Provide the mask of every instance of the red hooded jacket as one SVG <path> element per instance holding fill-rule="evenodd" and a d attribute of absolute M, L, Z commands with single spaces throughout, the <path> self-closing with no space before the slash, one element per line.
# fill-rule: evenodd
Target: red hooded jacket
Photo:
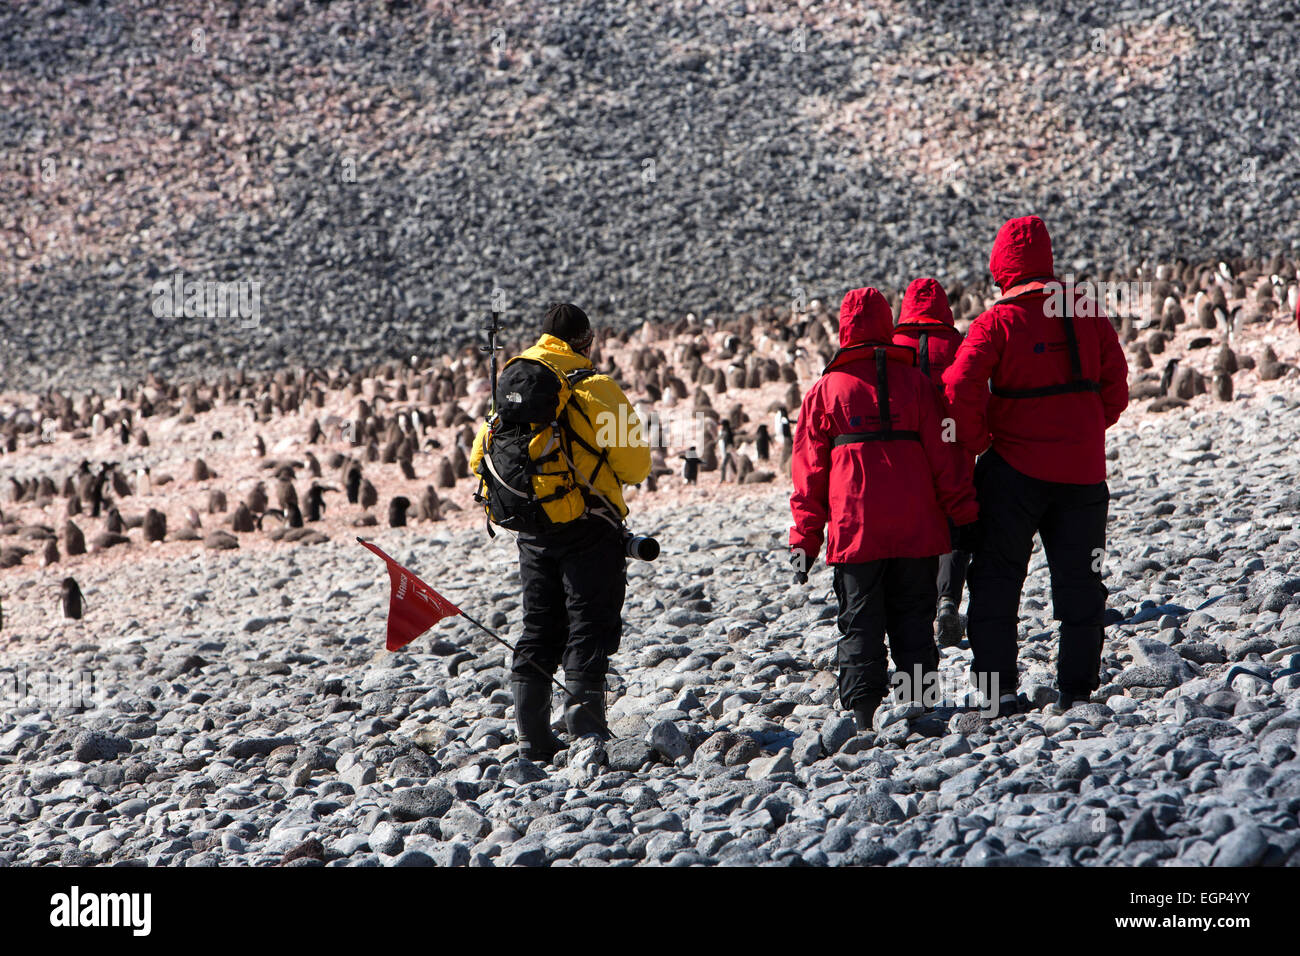
<path fill-rule="evenodd" d="M 954 326 L 953 315 L 946 295 L 940 284 L 934 278 L 919 278 L 912 281 L 906 289 L 900 308 L 898 323 L 894 328 L 893 340 L 895 344 L 908 346 L 918 350 L 918 362 L 934 382 L 942 390 L 942 374 L 951 365 L 963 337 Z M 923 358 L 919 352 L 920 339 L 923 334 L 927 339 L 927 355 Z"/>
<path fill-rule="evenodd" d="M 962 477 L 950 448 L 941 438 L 943 408 L 933 385 L 915 368 L 915 351 L 891 344 L 892 316 L 888 303 L 876 289 L 867 288 L 850 291 L 843 300 L 840 317 L 840 350 L 804 397 L 794 437 L 791 548 L 802 549 L 810 566 L 820 551 L 825 533 L 827 563 L 859 563 L 895 557 L 921 558 L 942 554 L 952 549 L 945 513 L 958 525 L 973 522 L 979 514 L 972 485 Z M 889 418 L 882 416 L 879 374 L 883 367 L 887 380 Z M 862 439 L 887 427 L 900 436 L 893 440 Z"/>
<path fill-rule="evenodd" d="M 991 445 L 1012 467 L 1033 478 L 1060 483 L 1091 484 L 1105 480 L 1104 431 L 1116 422 L 1128 403 L 1127 361 L 1115 331 L 1100 305 L 1054 278 L 1051 240 L 1041 218 L 1030 216 L 1010 220 L 998 232 L 988 266 L 1004 297 L 973 321 L 952 365 L 943 376 L 949 405 L 956 420 L 958 440 L 976 455 Z M 1067 330 L 1071 326 L 1077 343 L 1078 368 L 1073 370 Z M 1054 394 L 1041 395 L 1043 388 L 1061 390 Z M 1072 315 L 1068 326 L 1061 315 Z"/>
<path fill-rule="evenodd" d="M 947 418 L 945 425 L 951 429 L 955 424 L 947 405 L 942 375 L 953 362 L 963 338 L 956 328 L 946 293 L 938 281 L 932 278 L 919 278 L 912 281 L 905 291 L 893 337 L 894 344 L 914 348 L 918 354 L 918 364 L 935 385 Z M 965 480 L 973 480 L 974 455 L 958 441 L 947 443 Z M 926 353 L 923 358 L 920 349 L 922 337 L 926 340 Z"/>

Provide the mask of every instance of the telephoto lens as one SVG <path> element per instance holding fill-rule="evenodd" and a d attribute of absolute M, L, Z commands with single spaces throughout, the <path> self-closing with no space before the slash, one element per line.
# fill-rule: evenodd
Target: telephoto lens
<path fill-rule="evenodd" d="M 660 545 L 653 537 L 641 535 L 634 535 L 629 532 L 624 536 L 625 552 L 628 557 L 645 561 L 653 561 L 660 555 Z"/>

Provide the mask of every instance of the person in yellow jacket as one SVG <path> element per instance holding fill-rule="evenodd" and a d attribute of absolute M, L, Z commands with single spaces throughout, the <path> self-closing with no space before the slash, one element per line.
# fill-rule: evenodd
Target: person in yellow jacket
<path fill-rule="evenodd" d="M 516 644 L 511 676 L 521 753 L 527 759 L 549 761 L 562 744 L 551 731 L 551 684 L 541 674 L 553 675 L 560 665 L 564 667 L 566 691 L 580 704 L 566 708 L 565 725 L 572 736 L 603 732 L 606 676 L 609 658 L 620 646 L 626 581 L 623 519 L 628 514 L 622 486 L 645 481 L 652 466 L 649 445 L 630 401 L 613 378 L 593 371 L 588 355 L 595 336 L 587 316 L 578 306 L 556 303 L 547 311 L 540 340 L 517 358 L 543 362 L 572 381 L 572 394 L 562 414 L 570 435 L 571 471 L 575 474 L 580 495 L 561 495 L 544 506 L 553 527 L 541 533 L 517 535 L 523 606 L 523 634 Z M 475 474 L 483 475 L 486 423 L 475 437 L 469 465 Z"/>

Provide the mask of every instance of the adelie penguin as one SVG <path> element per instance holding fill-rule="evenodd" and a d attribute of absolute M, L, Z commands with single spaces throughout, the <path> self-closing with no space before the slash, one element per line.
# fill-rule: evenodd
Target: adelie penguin
<path fill-rule="evenodd" d="M 701 460 L 698 454 L 695 446 L 690 446 L 686 454 L 682 456 L 683 462 L 682 475 L 687 484 L 693 485 L 697 482 Z"/>
<path fill-rule="evenodd" d="M 405 527 L 407 522 L 407 511 L 412 503 L 406 496 L 397 496 L 390 500 L 388 511 L 388 519 L 389 527 Z"/>
<path fill-rule="evenodd" d="M 1233 383 L 1231 375 L 1221 370 L 1214 373 L 1214 387 L 1216 396 L 1219 401 L 1227 402 L 1232 400 L 1233 396 Z"/>
<path fill-rule="evenodd" d="M 734 440 L 730 422 L 726 419 L 721 419 L 719 426 L 719 434 L 716 442 L 715 451 L 720 471 L 719 481 L 725 481 L 730 463 L 730 452 L 734 444 Z"/>
<path fill-rule="evenodd" d="M 253 531 L 255 527 L 253 515 L 247 504 L 241 502 L 237 507 L 232 517 L 232 530 L 238 533 L 248 533 Z"/>
<path fill-rule="evenodd" d="M 74 522 L 69 520 L 65 523 L 64 536 L 64 551 L 70 556 L 86 554 L 86 546 L 84 534 Z"/>
<path fill-rule="evenodd" d="M 156 509 L 151 508 L 146 511 L 142 525 L 144 538 L 148 542 L 159 542 L 164 540 L 166 536 L 166 517 L 162 512 Z"/>
<path fill-rule="evenodd" d="M 375 506 L 378 501 L 378 494 L 373 484 L 367 479 L 363 479 L 359 491 L 359 503 L 363 509 L 367 510 Z"/>
<path fill-rule="evenodd" d="M 432 485 L 426 485 L 421 495 L 417 512 L 417 516 L 420 520 L 435 521 L 442 520 L 441 505 L 435 489 Z"/>
<path fill-rule="evenodd" d="M 313 482 L 306 495 L 306 520 L 312 522 L 320 521 L 326 509 L 324 498 L 325 492 L 337 492 L 335 488 L 322 486 L 317 483 Z"/>
<path fill-rule="evenodd" d="M 757 429 L 755 437 L 755 445 L 757 457 L 761 461 L 765 461 L 769 460 L 770 450 L 771 438 L 766 424 L 760 424 Z"/>
<path fill-rule="evenodd" d="M 61 584 L 61 600 L 63 616 L 69 619 L 81 619 L 83 615 L 83 596 L 78 584 L 74 578 L 69 576 L 64 578 Z"/>
<path fill-rule="evenodd" d="M 246 500 L 246 503 L 249 510 L 255 513 L 260 513 L 265 512 L 268 506 L 268 498 L 264 482 L 258 481 L 255 486 L 251 489 Z"/>
<path fill-rule="evenodd" d="M 362 480 L 362 472 L 359 464 L 354 463 L 347 469 L 345 487 L 347 499 L 349 504 L 354 504 L 358 503 L 359 496 Z"/>

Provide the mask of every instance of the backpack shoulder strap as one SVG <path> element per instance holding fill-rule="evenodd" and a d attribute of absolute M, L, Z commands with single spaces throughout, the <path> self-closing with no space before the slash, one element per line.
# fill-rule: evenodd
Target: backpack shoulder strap
<path fill-rule="evenodd" d="M 991 385 L 991 393 L 999 397 L 1010 399 L 1030 399 L 1085 392 L 1101 393 L 1101 383 L 1083 378 L 1080 350 L 1077 334 L 1070 311 L 1066 308 L 1061 316 L 1065 335 L 1071 371 L 1067 382 L 1027 389 L 1012 389 Z M 995 306 L 1009 303 L 1018 299 L 1044 292 L 1041 281 L 1036 280 L 1023 288 L 1019 288 L 996 302 Z"/>
<path fill-rule="evenodd" d="M 888 371 L 888 359 L 886 349 L 878 348 L 873 356 L 877 378 L 877 400 L 879 419 L 879 428 L 872 431 L 842 434 L 834 437 L 831 442 L 833 447 L 865 442 L 886 441 L 921 441 L 920 432 L 913 430 L 897 430 L 893 429 Z"/>
<path fill-rule="evenodd" d="M 918 344 L 918 354 L 919 366 L 922 373 L 928 377 L 930 376 L 930 365 L 928 345 L 929 345 L 929 333 L 924 331 L 920 333 Z"/>

